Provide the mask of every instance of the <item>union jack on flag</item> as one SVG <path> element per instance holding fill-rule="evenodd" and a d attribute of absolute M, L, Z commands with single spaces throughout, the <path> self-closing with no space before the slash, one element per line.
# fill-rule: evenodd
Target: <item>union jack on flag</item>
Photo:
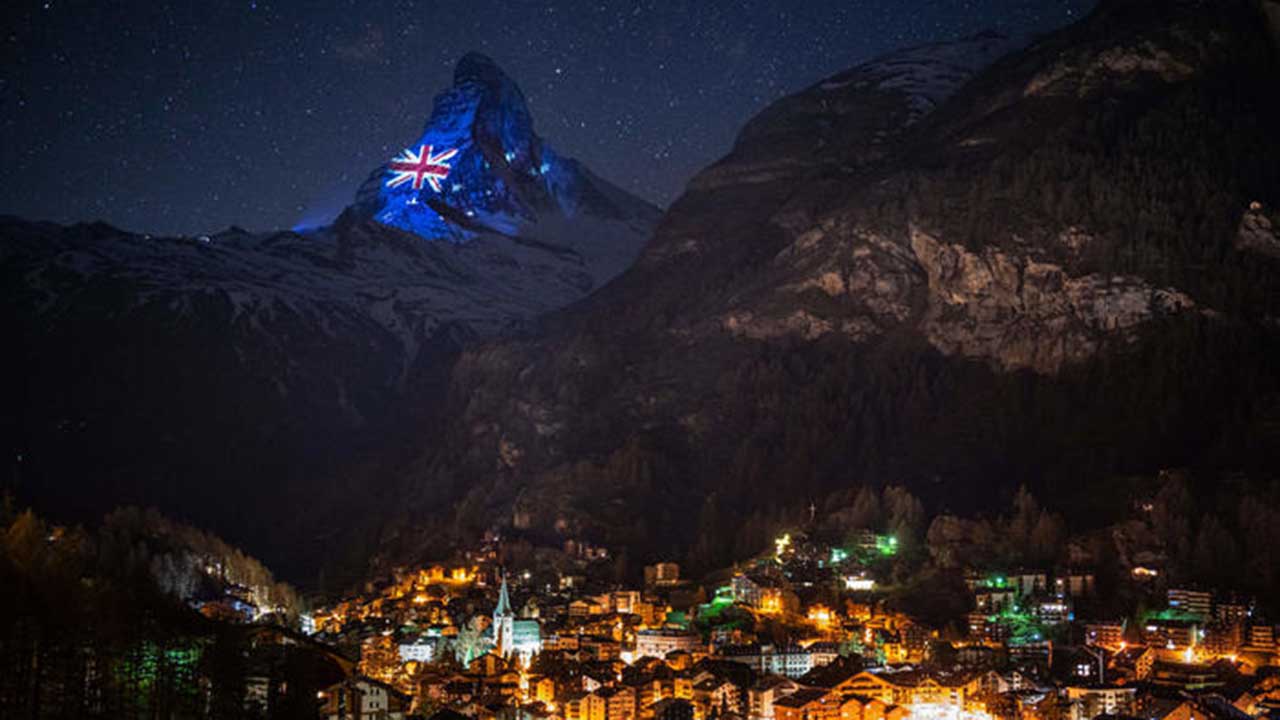
<path fill-rule="evenodd" d="M 406 149 L 389 163 L 389 169 L 394 176 L 386 183 L 386 187 L 397 187 L 411 181 L 413 189 L 417 190 L 421 189 L 424 181 L 429 184 L 436 193 L 442 192 L 440 182 L 448 176 L 451 167 L 447 162 L 458 154 L 458 149 L 450 149 L 434 155 L 432 145 L 421 145 L 417 154 L 410 149 Z"/>

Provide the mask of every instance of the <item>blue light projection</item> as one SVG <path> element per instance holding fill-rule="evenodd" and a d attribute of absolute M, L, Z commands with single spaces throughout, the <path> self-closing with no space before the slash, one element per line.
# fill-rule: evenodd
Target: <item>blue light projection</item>
<path fill-rule="evenodd" d="M 547 212 L 573 217 L 581 204 L 587 181 L 573 161 L 560 157 L 536 136 L 526 102 L 519 88 L 487 57 L 470 53 L 457 64 L 454 86 L 435 98 L 432 115 L 421 137 L 377 171 L 362 188 L 356 204 L 377 221 L 424 237 L 462 244 L 484 231 L 515 234 Z"/>

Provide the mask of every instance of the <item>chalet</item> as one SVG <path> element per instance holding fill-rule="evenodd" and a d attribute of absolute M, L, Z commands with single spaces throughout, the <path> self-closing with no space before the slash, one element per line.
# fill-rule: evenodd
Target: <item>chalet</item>
<path fill-rule="evenodd" d="M 876 699 L 888 704 L 896 704 L 901 697 L 898 693 L 898 687 L 881 675 L 868 672 L 861 672 L 856 674 L 832 688 L 834 692 L 844 695 L 855 695 L 869 699 Z"/>
<path fill-rule="evenodd" d="M 734 684 L 725 680 L 706 674 L 692 684 L 692 700 L 696 708 L 702 708 L 704 716 L 709 715 L 711 710 L 720 711 L 736 711 L 740 709 L 738 689 Z"/>
<path fill-rule="evenodd" d="M 555 680 L 547 676 L 544 676 L 529 680 L 529 693 L 533 700 L 547 704 L 554 702 L 557 688 Z"/>
<path fill-rule="evenodd" d="M 759 720 L 775 720 L 774 703 L 782 697 L 795 692 L 800 686 L 793 680 L 777 675 L 768 675 L 759 680 L 747 691 L 748 701 L 748 706 L 747 710 L 749 717 Z"/>
<path fill-rule="evenodd" d="M 621 686 L 600 689 L 597 693 L 606 703 L 605 712 L 607 720 L 634 720 L 637 714 L 636 691 L 629 687 Z"/>
<path fill-rule="evenodd" d="M 1091 720 L 1099 715 L 1129 715 L 1136 709 L 1136 688 L 1132 687 L 1099 685 L 1083 685 L 1066 687 L 1066 696 L 1068 703 L 1067 720 Z"/>
<path fill-rule="evenodd" d="M 497 654 L 491 653 L 487 653 L 474 659 L 468 667 L 469 672 L 479 675 L 490 676 L 495 676 L 506 672 L 511 669 L 510 663 Z"/>
<path fill-rule="evenodd" d="M 1144 681 L 1149 677 L 1156 660 L 1157 654 L 1154 649 L 1144 646 L 1135 646 L 1122 649 L 1112 656 L 1107 667 L 1108 676 L 1114 681 L 1126 680 L 1131 681 Z"/>
<path fill-rule="evenodd" d="M 840 720 L 840 695 L 821 688 L 806 688 L 774 701 L 774 711 L 776 720 Z"/>
<path fill-rule="evenodd" d="M 1216 666 L 1202 664 L 1156 661 L 1147 680 L 1154 686 L 1193 692 L 1224 687 L 1226 679 Z"/>
<path fill-rule="evenodd" d="M 843 697 L 854 696 L 868 700 L 877 700 L 889 706 L 896 705 L 927 704 L 950 706 L 959 709 L 969 707 L 971 699 L 981 694 L 985 683 L 989 682 L 989 673 L 930 673 L 915 671 L 906 671 L 881 674 L 863 671 L 834 686 L 832 691 Z"/>
<path fill-rule="evenodd" d="M 586 692 L 584 693 L 573 693 L 564 698 L 562 702 L 563 715 L 566 720 L 607 720 L 607 712 L 608 704 L 605 698 L 596 692 Z"/>
<path fill-rule="evenodd" d="M 321 702 L 319 717 L 330 720 L 403 720 L 408 712 L 411 698 L 388 685 L 366 677 L 352 677 L 325 689 L 318 695 Z"/>

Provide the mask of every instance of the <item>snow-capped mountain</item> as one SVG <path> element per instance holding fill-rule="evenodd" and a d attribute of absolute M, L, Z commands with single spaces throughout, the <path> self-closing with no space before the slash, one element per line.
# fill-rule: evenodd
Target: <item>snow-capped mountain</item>
<path fill-rule="evenodd" d="M 435 98 L 433 113 L 419 139 L 374 172 L 360 188 L 356 210 L 365 217 L 421 235 L 462 243 L 484 234 L 538 236 L 541 224 L 550 218 L 574 219 L 584 216 L 623 223 L 636 217 L 652 219 L 652 208 L 593 176 L 573 160 L 559 155 L 534 133 L 532 119 L 521 90 L 488 57 L 474 53 L 464 56 L 456 67 L 453 87 Z M 553 238 L 558 228 L 541 233 Z"/>
<path fill-rule="evenodd" d="M 402 532 L 399 550 L 409 555 L 422 538 L 508 516 L 522 531 L 556 533 L 628 549 L 630 562 L 672 558 L 709 571 L 767 545 L 769 525 L 846 507 L 858 486 L 904 485 L 939 509 L 981 513 L 1022 483 L 1091 514 L 1120 475 L 1186 465 L 1226 473 L 1251 468 L 1273 475 L 1280 435 L 1279 322 L 1280 104 L 1269 80 L 1277 76 L 1275 3 L 1105 0 L 1086 19 L 1002 56 L 1010 41 L 990 35 L 888 54 L 776 102 L 747 124 L 728 156 L 699 174 L 668 211 L 635 266 L 561 318 L 545 336 L 474 346 L 455 366 L 445 437 L 434 436 L 405 474 L 423 536 Z"/>
<path fill-rule="evenodd" d="M 97 224 L 66 227 L 0 217 L 0 293 L 8 326 L 17 329 L 4 422 L 24 493 L 93 515 L 118 503 L 149 502 L 235 537 L 254 523 L 234 510 L 236 490 L 276 498 L 325 496 L 330 488 L 306 486 L 395 432 L 397 417 L 427 411 L 453 355 L 468 340 L 522 331 L 536 316 L 574 302 L 606 283 L 633 261 L 657 220 L 658 209 L 616 188 L 541 142 L 518 87 L 490 59 L 470 54 L 459 62 L 454 85 L 439 96 L 422 138 L 401 140 L 411 150 L 432 147 L 406 180 L 393 161 L 375 170 L 348 209 L 330 226 L 302 232 L 250 233 L 236 228 L 200 237 L 154 237 Z"/>

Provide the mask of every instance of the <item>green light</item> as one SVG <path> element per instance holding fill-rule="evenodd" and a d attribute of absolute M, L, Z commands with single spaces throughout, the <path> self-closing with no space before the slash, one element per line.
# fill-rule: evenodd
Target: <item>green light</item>
<path fill-rule="evenodd" d="M 1204 620 L 1199 614 L 1190 612 L 1174 607 L 1168 607 L 1163 610 L 1148 612 L 1145 617 L 1146 621 L 1155 620 L 1192 622 L 1198 622 Z"/>
<path fill-rule="evenodd" d="M 831 551 L 830 563 L 837 564 L 844 562 L 848 558 L 848 554 L 843 548 L 833 548 Z"/>
<path fill-rule="evenodd" d="M 887 556 L 896 555 L 898 544 L 897 537 L 890 535 L 876 535 L 876 550 L 881 554 Z"/>

